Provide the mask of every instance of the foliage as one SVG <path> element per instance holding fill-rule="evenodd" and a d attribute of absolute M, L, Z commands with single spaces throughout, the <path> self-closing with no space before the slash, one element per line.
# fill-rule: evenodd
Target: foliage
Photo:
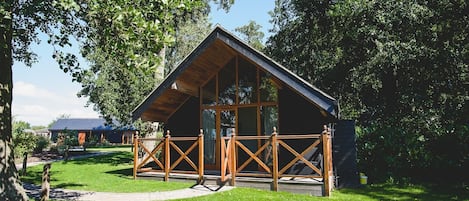
<path fill-rule="evenodd" d="M 28 132 L 25 132 L 26 129 L 30 129 L 30 124 L 26 122 L 22 121 L 14 121 L 12 126 L 13 136 L 13 140 L 14 152 L 16 153 L 16 157 L 19 158 L 24 157 L 22 156 L 26 153 L 31 153 L 35 147 L 38 140 L 36 136 L 32 133 Z"/>
<path fill-rule="evenodd" d="M 152 54 L 173 40 L 164 33 L 174 32 L 175 17 L 180 17 L 203 5 L 202 1 L 185 0 L 181 1 L 118 1 L 96 0 L 64 0 L 42 1 L 27 0 L 21 1 L 6 0 L 0 2 L 0 62 L 0 104 L 1 113 L 0 118 L 1 145 L 0 149 L 5 152 L 5 158 L 1 171 L 7 173 L 2 175 L 2 198 L 14 200 L 26 200 L 26 195 L 18 181 L 13 159 L 15 154 L 11 149 L 11 117 L 12 85 L 12 68 L 13 60 L 23 62 L 30 67 L 37 59 L 35 54 L 30 49 L 31 44 L 40 42 L 38 35 L 41 32 L 49 36 L 48 43 L 54 46 L 53 58 L 59 63 L 59 67 L 66 73 L 70 73 L 75 81 L 81 81 L 84 69 L 80 65 L 76 56 L 67 51 L 73 39 L 82 42 L 83 52 L 85 56 L 97 50 L 106 53 L 105 57 L 127 63 L 128 68 L 147 73 L 149 69 L 139 69 L 140 66 L 151 68 L 160 61 L 156 56 L 150 54 L 143 58 L 138 50 L 151 49 Z M 144 14 L 141 10 L 150 12 Z M 144 42 L 139 44 L 139 40 Z"/>
<path fill-rule="evenodd" d="M 51 187 L 55 188 L 59 188 L 103 192 L 121 192 L 119 193 L 166 191 L 191 187 L 192 183 L 155 181 L 151 180 L 133 180 L 132 164 L 133 156 L 128 147 L 126 152 L 120 151 L 90 158 L 86 158 L 74 160 L 56 162 L 52 163 L 51 174 Z M 27 175 L 22 177 L 23 181 L 39 185 L 41 184 L 42 176 L 42 166 L 33 166 L 28 169 Z"/>
<path fill-rule="evenodd" d="M 278 0 L 276 4 L 276 10 L 272 13 L 275 33 L 269 40 L 266 50 L 273 57 L 307 80 L 337 98 L 340 104 L 342 119 L 356 119 L 359 127 L 358 140 L 360 166 L 371 173 L 371 178 L 401 177 L 422 178 L 429 174 L 438 175 L 444 172 L 452 172 L 451 176 L 446 175 L 447 180 L 468 180 L 459 176 L 468 168 L 468 148 L 469 138 L 467 130 L 469 123 L 469 43 L 467 1 L 364 1 L 360 0 L 348 1 L 300 1 Z M 433 177 L 436 181 L 442 178 Z"/>
<path fill-rule="evenodd" d="M 170 69 L 178 62 L 194 47 L 194 43 L 198 42 L 201 34 L 206 33 L 208 29 L 207 14 L 207 6 L 204 1 L 171 1 L 164 3 L 157 1 L 132 1 L 130 2 L 121 2 L 122 5 L 104 5 L 100 2 L 93 6 L 100 8 L 91 9 L 91 15 L 86 17 L 90 27 L 87 40 L 82 52 L 86 59 L 91 62 L 91 68 L 83 71 L 80 75 L 78 81 L 84 86 L 78 95 L 89 97 L 89 103 L 94 105 L 94 110 L 99 111 L 110 124 L 115 119 L 123 125 L 128 125 L 132 122 L 131 117 L 132 111 L 161 80 L 163 76 L 165 65 L 164 59 L 168 57 L 169 63 L 166 69 Z M 111 26 L 107 26 L 108 19 L 112 19 Z M 175 48 L 168 48 L 175 44 Z M 170 55 L 165 57 L 165 52 Z"/>
<path fill-rule="evenodd" d="M 50 143 L 50 141 L 47 137 L 41 136 L 37 136 L 37 141 L 34 147 L 34 153 L 41 153 L 45 148 L 49 147 Z"/>
<path fill-rule="evenodd" d="M 263 43 L 264 33 L 259 30 L 263 27 L 262 26 L 251 20 L 248 24 L 240 27 L 235 28 L 235 31 L 243 35 L 243 40 L 245 41 L 254 48 L 260 51 L 262 51 L 264 47 Z"/>

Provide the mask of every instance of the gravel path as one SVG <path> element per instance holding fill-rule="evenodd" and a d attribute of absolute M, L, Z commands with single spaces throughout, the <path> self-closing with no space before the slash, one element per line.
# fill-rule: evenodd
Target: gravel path
<path fill-rule="evenodd" d="M 179 190 L 159 192 L 133 193 L 121 193 L 99 192 L 80 191 L 76 190 L 58 189 L 52 189 L 50 192 L 50 199 L 63 200 L 86 201 L 148 201 L 165 200 L 178 199 L 189 198 L 199 196 L 207 195 L 223 191 L 230 190 L 234 187 L 229 186 L 225 186 L 221 187 L 217 186 L 211 186 L 197 185 L 190 188 L 183 189 Z M 23 185 L 29 197 L 40 198 L 40 186 L 28 184 Z"/>

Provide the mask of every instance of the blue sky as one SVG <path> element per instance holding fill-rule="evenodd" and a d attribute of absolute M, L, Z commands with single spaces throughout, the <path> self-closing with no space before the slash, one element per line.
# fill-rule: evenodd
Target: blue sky
<path fill-rule="evenodd" d="M 15 62 L 13 66 L 13 80 L 14 82 L 12 111 L 15 119 L 28 122 L 32 125 L 47 125 L 60 115 L 65 114 L 78 118 L 100 117 L 98 113 L 93 111 L 92 107 L 85 107 L 87 99 L 77 97 L 76 93 L 80 90 L 81 86 L 77 83 L 73 83 L 71 77 L 61 71 L 56 63 L 51 57 L 53 51 L 52 47 L 44 41 L 39 45 L 34 45 L 30 48 L 39 55 L 39 62 L 35 63 L 31 68 L 27 67 L 21 62 Z M 212 7 L 210 18 L 213 25 L 219 24 L 226 29 L 236 34 L 233 30 L 237 27 L 245 25 L 251 20 L 263 26 L 262 30 L 267 37 L 269 35 L 268 31 L 272 26 L 269 21 L 270 17 L 267 13 L 274 8 L 274 0 L 237 0 L 228 13 L 223 10 L 218 10 L 217 7 Z M 78 53 L 78 47 L 71 47 L 70 52 Z M 85 66 L 87 65 L 86 61 L 81 60 L 80 65 Z"/>

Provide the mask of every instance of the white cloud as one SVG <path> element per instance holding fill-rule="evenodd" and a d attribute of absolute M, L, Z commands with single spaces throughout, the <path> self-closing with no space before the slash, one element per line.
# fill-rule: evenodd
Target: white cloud
<path fill-rule="evenodd" d="M 76 118 L 95 118 L 99 116 L 91 107 L 85 107 L 86 100 L 82 98 L 78 98 L 73 92 L 59 93 L 39 87 L 33 84 L 21 81 L 14 82 L 12 112 L 14 117 L 18 120 L 26 121 L 33 125 L 47 125 L 59 116 L 63 114 L 66 114 Z"/>

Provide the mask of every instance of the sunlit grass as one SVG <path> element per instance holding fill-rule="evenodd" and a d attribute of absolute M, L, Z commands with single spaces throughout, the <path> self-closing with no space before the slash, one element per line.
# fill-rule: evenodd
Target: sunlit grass
<path fill-rule="evenodd" d="M 172 182 L 166 182 L 150 180 L 134 180 L 132 176 L 132 152 L 118 152 L 106 155 L 89 158 L 67 161 L 69 162 L 61 161 L 52 163 L 51 168 L 51 186 L 54 188 L 59 188 L 103 192 L 144 192 L 165 191 L 186 188 L 192 186 L 194 183 Z M 39 185 L 41 184 L 42 172 L 43 165 L 28 167 L 28 174 L 21 178 L 23 182 L 32 183 Z"/>
<path fill-rule="evenodd" d="M 285 192 L 276 192 L 247 188 L 236 188 L 232 190 L 211 195 L 186 199 L 179 199 L 186 201 L 202 201 L 225 200 L 229 197 L 229 201 L 254 200 L 284 201 L 285 200 L 294 201 L 313 200 L 354 201 L 366 201 L 389 200 L 398 200 L 402 201 L 419 200 L 425 201 L 430 200 L 440 201 L 447 200 L 469 200 L 469 188 L 461 186 L 449 187 L 432 186 L 412 185 L 404 185 L 379 184 L 377 185 L 369 185 L 362 188 L 352 189 L 343 189 L 333 191 L 330 197 L 320 197 L 301 194 L 296 194 Z"/>

